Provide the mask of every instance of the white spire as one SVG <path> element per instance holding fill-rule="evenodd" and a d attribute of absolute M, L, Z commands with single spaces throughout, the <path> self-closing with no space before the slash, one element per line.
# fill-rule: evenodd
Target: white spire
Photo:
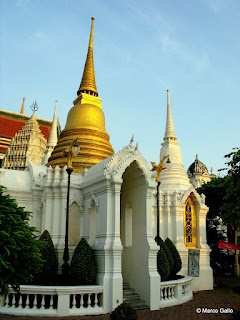
<path fill-rule="evenodd" d="M 173 123 L 172 114 L 170 104 L 169 94 L 169 90 L 167 90 L 167 112 L 166 129 L 164 139 L 164 141 L 168 140 L 172 140 L 175 141 L 176 139 Z"/>
<path fill-rule="evenodd" d="M 54 148 L 57 144 L 58 139 L 57 130 L 57 103 L 58 101 L 56 100 L 54 115 L 52 123 L 52 125 L 48 141 L 45 152 L 45 154 L 42 160 L 42 165 L 46 165 L 50 156 Z"/>
<path fill-rule="evenodd" d="M 47 145 L 47 147 L 55 147 L 57 143 L 57 114 L 56 116 L 57 110 L 57 104 L 58 100 L 56 100 L 54 115 L 51 129 Z"/>
<path fill-rule="evenodd" d="M 160 179 L 161 183 L 160 188 L 162 190 L 178 190 L 182 189 L 186 190 L 191 186 L 190 182 L 183 165 L 182 160 L 181 150 L 178 142 L 175 135 L 172 116 L 170 104 L 169 94 L 169 90 L 167 90 L 167 112 L 166 129 L 164 139 L 160 153 L 160 160 L 167 156 L 168 156 L 171 163 L 169 168 L 162 171 L 160 175 Z"/>

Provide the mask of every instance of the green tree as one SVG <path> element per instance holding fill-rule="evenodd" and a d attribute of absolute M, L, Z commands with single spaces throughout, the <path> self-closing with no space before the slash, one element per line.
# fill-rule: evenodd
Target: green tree
<path fill-rule="evenodd" d="M 42 245 L 41 241 L 37 240 L 35 234 L 37 232 L 36 228 L 29 226 L 30 213 L 17 205 L 16 201 L 9 196 L 4 194 L 4 187 L 0 186 L 0 276 L 0 293 L 8 293 L 9 291 L 8 284 L 15 290 L 19 290 L 20 284 L 24 284 L 33 280 L 35 274 L 41 271 L 43 263 L 40 250 Z"/>
<path fill-rule="evenodd" d="M 219 241 L 225 240 L 225 237 L 221 230 L 220 231 L 218 227 L 222 221 L 218 218 L 222 218 L 222 207 L 225 201 L 224 198 L 226 193 L 227 183 L 227 177 L 218 177 L 213 179 L 207 183 L 205 183 L 199 188 L 197 190 L 198 193 L 201 194 L 203 193 L 206 197 L 206 204 L 209 208 L 209 211 L 207 215 L 206 225 L 207 231 L 207 243 L 210 245 Z"/>
<path fill-rule="evenodd" d="M 233 148 L 233 151 L 224 157 L 230 160 L 224 164 L 226 164 L 229 167 L 221 170 L 227 170 L 226 185 L 226 193 L 224 197 L 224 203 L 221 208 L 223 211 L 222 217 L 224 222 L 231 225 L 234 232 L 235 239 L 235 244 L 237 244 L 237 229 L 240 228 L 240 148 Z"/>
<path fill-rule="evenodd" d="M 92 285 L 96 284 L 97 269 L 96 262 L 93 250 L 92 249 L 85 238 L 82 238 L 75 249 L 73 255 L 71 262 L 70 267 L 71 280 L 74 285 Z"/>

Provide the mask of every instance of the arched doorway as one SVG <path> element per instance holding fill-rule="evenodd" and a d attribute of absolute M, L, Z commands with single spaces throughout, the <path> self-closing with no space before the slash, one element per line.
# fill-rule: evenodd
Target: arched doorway
<path fill-rule="evenodd" d="M 149 274 L 148 267 L 148 254 L 147 231 L 146 227 L 147 221 L 146 215 L 147 209 L 146 198 L 147 200 L 147 184 L 143 173 L 135 160 L 125 171 L 122 176 L 123 181 L 121 189 L 120 212 L 120 235 L 123 248 L 122 255 L 122 270 L 123 282 L 129 283 L 140 295 L 144 290 L 144 283 L 143 278 Z"/>

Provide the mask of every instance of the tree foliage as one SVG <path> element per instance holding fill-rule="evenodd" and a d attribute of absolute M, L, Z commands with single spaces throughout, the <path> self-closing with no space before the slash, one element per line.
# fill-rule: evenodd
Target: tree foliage
<path fill-rule="evenodd" d="M 38 231 L 33 227 L 29 226 L 30 213 L 24 210 L 24 208 L 18 206 L 15 200 L 8 195 L 4 195 L 4 187 L 0 186 L 0 276 L 0 291 L 3 293 L 8 293 L 9 291 L 8 285 L 18 291 L 20 284 L 24 284 L 31 281 L 36 273 L 40 272 L 43 263 L 40 250 L 42 245 L 41 241 L 37 240 L 35 234 Z"/>
<path fill-rule="evenodd" d="M 232 228 L 236 231 L 240 226 L 240 148 L 233 148 L 233 151 L 224 157 L 230 160 L 225 163 L 228 167 L 227 171 L 227 175 L 226 180 L 227 180 L 226 187 L 226 193 L 224 197 L 224 203 L 221 207 L 223 211 L 222 217 L 225 223 L 231 224 Z"/>
<path fill-rule="evenodd" d="M 207 215 L 206 228 L 207 226 L 207 243 L 210 245 L 218 241 L 225 240 L 225 238 L 222 232 L 218 227 L 221 223 L 220 219 L 222 215 L 222 207 L 224 204 L 224 198 L 226 193 L 227 183 L 227 177 L 218 177 L 213 179 L 207 183 L 205 183 L 199 188 L 197 190 L 198 193 L 201 194 L 203 193 L 206 197 L 206 204 L 209 208 L 209 211 Z"/>
<path fill-rule="evenodd" d="M 85 238 L 82 238 L 75 249 L 73 255 L 70 267 L 71 280 L 74 285 L 92 285 L 96 284 L 97 269 L 96 262 L 93 250 L 92 250 L 87 241 Z"/>
<path fill-rule="evenodd" d="M 227 175 L 222 178 L 216 178 L 205 184 L 201 188 L 197 189 L 198 193 L 204 193 L 206 197 L 206 204 L 209 208 L 208 218 L 213 220 L 216 216 L 220 216 L 225 224 L 230 225 L 234 233 L 236 234 L 236 230 L 240 227 L 240 148 L 233 148 L 233 151 L 224 157 L 229 160 L 225 164 L 229 167 L 224 169 L 220 169 L 219 171 L 227 171 Z M 222 239 L 217 237 L 215 242 Z M 214 242 L 208 241 L 209 245 Z"/>
<path fill-rule="evenodd" d="M 40 237 L 40 241 L 42 241 L 43 245 L 41 249 L 41 254 L 44 261 L 43 267 L 41 271 L 36 277 L 34 281 L 34 283 L 42 285 L 48 285 L 55 284 L 58 268 L 58 261 L 56 251 L 53 242 L 49 233 L 46 229 Z"/>

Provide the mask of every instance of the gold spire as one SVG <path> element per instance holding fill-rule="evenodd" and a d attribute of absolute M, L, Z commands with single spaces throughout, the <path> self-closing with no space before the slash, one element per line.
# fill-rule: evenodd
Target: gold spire
<path fill-rule="evenodd" d="M 94 19 L 92 16 L 92 21 L 90 37 L 88 51 L 84 70 L 81 83 L 79 89 L 77 93 L 78 97 L 81 93 L 84 93 L 95 96 L 98 96 L 98 93 L 95 81 L 94 65 L 93 56 L 93 23 Z"/>
<path fill-rule="evenodd" d="M 73 158 L 73 172 L 82 172 L 85 168 L 89 168 L 97 163 L 114 154 L 114 151 L 109 140 L 109 136 L 105 128 L 105 117 L 100 103 L 101 99 L 97 97 L 97 91 L 95 81 L 92 50 L 93 40 L 93 22 L 94 18 L 92 18 L 92 23 L 88 54 L 81 84 L 78 93 L 78 97 L 73 101 L 74 105 L 69 111 L 65 128 L 61 133 L 58 142 L 53 151 L 48 161 L 47 166 L 57 167 L 57 165 L 62 168 L 67 164 L 67 159 L 65 151 L 77 137 L 80 150 L 78 156 Z"/>
<path fill-rule="evenodd" d="M 23 101 L 21 109 L 21 112 L 19 113 L 24 114 L 24 108 L 25 98 L 24 96 Z"/>

